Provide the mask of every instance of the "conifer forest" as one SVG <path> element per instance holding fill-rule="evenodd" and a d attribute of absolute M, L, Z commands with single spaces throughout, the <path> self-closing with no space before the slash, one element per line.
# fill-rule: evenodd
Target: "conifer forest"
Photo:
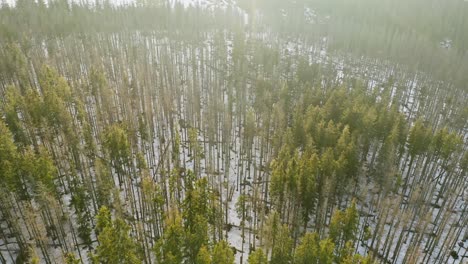
<path fill-rule="evenodd" d="M 0 0 L 0 263 L 91 264 L 281 264 L 468 264 L 468 0 Z"/>

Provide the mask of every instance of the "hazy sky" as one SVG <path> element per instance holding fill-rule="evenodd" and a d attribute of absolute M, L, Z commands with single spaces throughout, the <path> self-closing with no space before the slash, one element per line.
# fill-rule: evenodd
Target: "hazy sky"
<path fill-rule="evenodd" d="M 192 5 L 202 4 L 210 1 L 211 0 L 169 0 L 173 2 L 177 1 L 183 3 L 187 6 Z M 137 0 L 110 0 L 110 2 L 111 2 L 118 5 L 132 3 L 136 1 Z M 10 5 L 14 5 L 16 1 L 17 0 L 0 0 L 1 3 L 2 1 L 7 3 Z M 225 0 L 215 0 L 213 1 L 225 2 Z M 95 0 L 86 0 L 92 3 Z M 80 2 L 80 0 L 71 0 L 73 1 Z M 44 2 L 48 3 L 48 0 L 44 0 Z"/>

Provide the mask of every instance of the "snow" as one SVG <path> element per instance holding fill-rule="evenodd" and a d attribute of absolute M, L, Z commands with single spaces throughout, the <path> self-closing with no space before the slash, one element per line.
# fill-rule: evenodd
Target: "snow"
<path fill-rule="evenodd" d="M 337 73 L 337 81 L 341 83 L 344 78 L 352 76 L 357 76 L 357 72 L 363 70 L 352 67 L 352 60 L 346 57 L 346 55 L 340 56 L 328 52 L 328 41 L 327 37 L 323 37 L 319 43 L 305 43 L 298 40 L 289 40 L 281 46 L 292 55 L 307 52 L 310 63 L 332 64 Z M 242 243 L 241 230 L 240 226 L 241 220 L 238 216 L 234 206 L 240 194 L 238 190 L 234 190 L 233 197 L 229 203 L 228 216 L 228 222 L 233 225 L 232 229 L 228 232 L 228 242 L 238 250 L 236 257 L 236 263 L 240 263 L 240 250 L 244 248 L 244 260 L 248 259 L 247 258 L 249 246 L 247 236 L 250 234 L 247 227 L 245 232 L 246 238 L 246 242 Z M 228 176 L 229 186 L 235 186 L 239 184 L 237 181 L 240 158 L 240 149 L 234 149 L 230 148 L 230 156 L 234 158 L 230 159 Z M 209 9 L 222 8 L 226 8 L 234 3 L 232 1 L 186 0 L 181 0 L 182 4 L 187 7 L 192 6 L 198 6 Z M 458 221 L 458 217 L 464 213 L 463 208 L 467 199 L 466 189 L 463 195 L 456 198 L 456 206 L 457 212 L 451 215 L 447 225 L 443 229 L 441 240 L 448 235 L 449 229 Z M 418 107 L 417 93 L 420 86 L 418 75 L 411 80 L 407 81 L 406 86 L 411 88 L 408 97 L 407 107 L 402 109 L 407 114 L 409 114 L 409 109 Z M 387 75 L 380 79 L 382 69 L 376 69 L 371 66 L 365 70 L 369 72 L 367 77 L 372 77 L 369 83 L 369 88 L 374 89 L 387 80 Z M 182 149 L 181 154 L 181 161 L 186 161 L 187 168 L 193 169 L 195 162 L 188 157 L 188 146 L 184 145 Z M 404 242 L 396 261 L 398 263 L 403 263 L 403 253 L 407 251 L 409 244 Z M 460 257 L 467 254 L 467 246 L 462 247 L 458 242 L 453 250 L 459 252 Z M 316 16 L 315 12 L 311 9 L 306 8 L 305 15 L 312 24 Z M 236 128 L 236 136 L 231 144 L 238 147 L 241 145 L 240 132 L 240 128 Z M 228 54 L 227 60 L 230 61 L 232 52 L 233 43 L 231 39 L 227 39 L 226 43 Z M 405 232 L 397 227 L 393 232 L 397 233 L 392 242 L 393 245 L 390 252 L 390 257 L 396 244 L 399 232 Z M 437 245 L 431 257 L 435 257 L 442 250 L 448 250 L 437 243 Z M 4 245 L 5 240 L 0 240 L 0 250 L 8 249 L 14 248 L 13 244 Z M 376 226 L 376 217 L 368 219 L 368 224 L 373 231 Z M 160 150 L 160 143 L 158 138 L 154 138 L 153 147 Z M 359 244 L 357 250 L 361 253 L 366 253 L 368 248 Z M 436 208 L 431 210 L 431 217 L 435 218 L 440 209 Z M 62 198 L 66 205 L 70 203 L 70 196 L 64 195 Z M 381 246 L 388 238 L 389 240 L 392 234 L 382 236 Z M 368 212 L 370 209 L 365 206 L 359 206 L 360 211 Z M 211 52 L 210 48 L 211 42 L 207 41 L 205 44 L 209 54 Z M 185 104 L 183 103 L 180 115 L 184 118 L 185 108 Z M 71 214 L 71 221 L 76 227 L 76 216 Z M 217 160 L 221 165 L 221 171 L 227 171 L 224 167 L 224 162 Z M 227 104 L 228 98 L 227 94 L 223 92 L 224 103 Z M 384 234 L 386 234 L 390 227 L 389 225 L 384 225 Z M 121 192 L 121 198 L 124 202 L 126 196 L 126 192 Z M 369 184 L 368 189 L 372 195 L 374 186 Z M 155 167 L 151 167 L 151 175 L 156 175 Z M 255 159 L 250 169 L 257 165 L 259 161 Z M 257 37 L 263 40 L 268 40 L 266 35 Z M 410 232 L 405 239 L 409 239 L 414 235 Z M 208 175 L 203 166 L 202 171 L 202 175 Z M 361 217 L 361 227 L 364 223 L 365 217 Z M 244 174 L 247 172 L 247 167 L 239 173 Z M 62 254 L 55 250 L 54 255 L 59 256 Z M 348 73 L 344 70 L 349 68 L 354 71 Z M 462 259 L 458 261 L 448 262 L 449 263 L 461 263 Z M 368 202 L 373 198 L 370 194 L 367 198 Z M 199 139 L 203 140 L 202 132 L 200 132 Z M 282 11 L 283 16 L 287 16 L 286 11 Z M 394 71 L 386 71 L 392 75 Z M 136 180 L 133 184 L 137 186 L 138 182 Z M 139 208 L 137 207 L 135 212 L 139 213 Z M 201 164 L 206 163 L 203 158 Z M 164 38 L 163 42 L 170 41 Z M 464 227 L 465 234 L 468 228 Z M 181 129 L 181 135 L 185 132 Z M 222 190 L 227 193 L 229 190 Z M 384 253 L 378 249 L 379 253 Z M 396 93 L 392 93 L 392 98 L 395 94 Z M 250 225 L 247 221 L 246 226 Z M 189 58 L 183 58 L 185 61 Z M 122 0 L 123 3 L 128 1 Z M 327 15 L 327 19 L 331 18 Z"/>
<path fill-rule="evenodd" d="M 309 7 L 305 7 L 304 14 L 306 21 L 311 24 L 315 24 L 316 23 L 317 15 L 315 11 Z"/>

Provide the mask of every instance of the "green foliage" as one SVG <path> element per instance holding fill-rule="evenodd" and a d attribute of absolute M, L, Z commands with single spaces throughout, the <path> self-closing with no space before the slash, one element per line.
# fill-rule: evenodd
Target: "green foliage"
<path fill-rule="evenodd" d="M 104 75 L 103 71 L 92 67 L 90 79 L 91 93 L 91 94 L 96 97 L 105 92 L 108 88 L 107 80 Z"/>
<path fill-rule="evenodd" d="M 319 246 L 320 239 L 316 233 L 306 233 L 301 239 L 300 243 L 297 247 L 294 254 L 294 264 L 310 264 L 308 263 L 314 264 L 318 263 L 320 256 L 320 244 Z"/>
<path fill-rule="evenodd" d="M 319 168 L 319 160 L 318 155 L 314 152 L 307 152 L 302 154 L 299 163 L 299 175 L 298 179 L 299 197 L 303 212 L 303 218 L 304 226 L 306 226 L 309 221 L 309 215 L 315 207 L 317 195 L 317 179 L 316 179 Z"/>
<path fill-rule="evenodd" d="M 251 264 L 268 264 L 268 261 L 267 256 L 266 256 L 261 248 L 259 248 L 249 254 L 248 263 Z"/>
<path fill-rule="evenodd" d="M 107 227 L 112 225 L 111 213 L 109 209 L 105 206 L 102 206 L 99 210 L 99 211 L 96 217 L 96 232 L 99 233 L 105 229 Z"/>
<path fill-rule="evenodd" d="M 72 197 L 70 203 L 71 206 L 73 206 L 77 215 L 77 221 L 79 226 L 78 229 L 78 234 L 85 244 L 89 246 L 92 244 L 91 235 L 92 230 L 90 224 L 91 220 L 91 216 L 87 207 L 90 201 L 90 198 L 86 192 L 85 188 L 75 180 L 71 189 L 72 191 Z"/>
<path fill-rule="evenodd" d="M 49 96 L 55 95 L 66 102 L 69 102 L 71 98 L 71 90 L 66 81 L 64 77 L 59 76 L 58 72 L 52 68 L 44 64 L 41 69 L 39 81 L 41 88 L 45 98 Z"/>
<path fill-rule="evenodd" d="M 331 219 L 329 230 L 330 239 L 336 244 L 336 248 L 338 252 L 338 260 L 341 260 L 341 254 L 340 250 L 349 242 L 353 244 L 355 239 L 359 224 L 359 215 L 356 206 L 356 202 L 353 200 L 350 207 L 349 207 L 344 211 L 339 210 L 335 211 Z"/>
<path fill-rule="evenodd" d="M 211 217 L 207 199 L 210 195 L 208 189 L 208 183 L 206 178 L 202 178 L 194 183 L 190 182 L 187 187 L 187 191 L 186 196 L 183 202 L 183 213 L 184 225 L 186 232 L 186 249 L 190 260 L 194 262 L 200 249 L 200 248 L 208 242 L 208 221 Z"/>
<path fill-rule="evenodd" d="M 274 244 L 271 257 L 270 264 L 284 264 L 291 263 L 293 259 L 292 251 L 293 247 L 293 242 L 290 236 L 289 228 L 285 225 L 281 225 L 278 229 L 276 234 L 274 238 Z"/>
<path fill-rule="evenodd" d="M 276 159 L 272 161 L 270 165 L 272 169 L 271 176 L 270 190 L 270 194 L 273 200 L 277 200 L 280 207 L 283 203 L 285 198 L 285 190 L 286 182 L 288 179 L 287 170 L 288 166 L 288 162 L 290 159 L 290 151 L 285 145 L 281 150 Z"/>
<path fill-rule="evenodd" d="M 354 254 L 354 247 L 352 242 L 348 241 L 343 249 L 341 254 L 342 258 L 341 262 L 339 263 L 346 264 L 368 264 L 372 263 L 371 260 L 370 256 L 366 257 L 364 257 L 358 254 Z"/>
<path fill-rule="evenodd" d="M 334 255 L 335 245 L 331 239 L 326 239 L 320 240 L 320 239 L 317 233 L 306 233 L 301 239 L 300 243 L 296 249 L 294 255 L 294 264 L 323 264 L 321 263 L 329 264 L 334 263 L 334 259 L 336 258 L 335 253 Z"/>
<path fill-rule="evenodd" d="M 215 243 L 229 234 L 229 211 L 234 209 L 241 219 L 242 235 L 257 249 L 249 257 L 249 263 L 281 263 L 370 263 L 369 258 L 354 254 L 359 218 L 355 201 L 344 211 L 329 212 L 354 196 L 366 201 L 376 193 L 369 209 L 375 217 L 369 217 L 361 234 L 386 255 L 407 254 L 405 261 L 418 261 L 420 247 L 425 246 L 423 253 L 433 256 L 443 239 L 426 239 L 427 234 L 445 232 L 443 224 L 454 234 L 460 234 L 460 225 L 454 225 L 452 214 L 456 215 L 468 162 L 466 150 L 466 120 L 468 109 L 465 105 L 468 62 L 465 49 L 468 37 L 465 5 L 457 0 L 426 2 L 419 0 L 393 2 L 389 0 L 303 0 L 291 1 L 273 0 L 237 1 L 238 6 L 248 13 L 248 22 L 237 8 L 210 9 L 144 0 L 133 5 L 115 7 L 107 0 L 91 5 L 81 2 L 20 0 L 12 8 L 3 3 L 0 12 L 0 208 L 2 216 L 2 234 L 23 252 L 34 240 L 34 250 L 41 250 L 40 258 L 34 253 L 32 262 L 54 262 L 49 245 L 60 247 L 62 252 L 77 252 L 77 247 L 93 245 L 90 213 L 100 209 L 95 222 L 98 248 L 91 258 L 95 263 L 128 263 L 151 262 L 155 256 L 158 263 L 232 263 L 233 255 L 227 242 Z M 390 243 L 407 224 L 421 236 L 402 236 L 396 241 L 412 244 L 409 248 Z M 383 202 L 394 198 L 402 203 L 394 215 L 382 213 L 387 204 Z M 434 211 L 436 207 L 442 208 L 428 224 L 416 214 L 422 210 Z M 80 261 L 69 253 L 63 261 L 74 263 Z M 449 256 L 442 250 L 436 258 L 440 260 Z M 450 46 L 440 48 L 441 41 Z M 232 183 L 233 173 L 239 179 Z"/>
<path fill-rule="evenodd" d="M 251 211 L 249 201 L 247 195 L 243 194 L 239 196 L 237 201 L 235 205 L 236 211 L 239 218 L 243 220 L 241 220 L 241 225 L 244 226 L 245 226 L 245 222 L 246 214 Z"/>
<path fill-rule="evenodd" d="M 201 178 L 195 182 L 187 181 L 186 183 L 187 193 L 185 199 L 183 203 L 183 211 L 184 219 L 186 219 L 186 227 L 190 230 L 196 228 L 196 225 L 192 222 L 195 218 L 196 215 L 200 215 L 208 219 L 209 214 L 209 210 L 207 197 L 209 197 L 208 183 L 207 178 Z"/>
<path fill-rule="evenodd" d="M 40 192 L 40 187 L 38 186 L 43 186 L 48 193 L 53 195 L 57 195 L 54 181 L 57 175 L 57 169 L 52 160 L 46 149 L 40 147 L 39 153 L 35 154 L 32 150 L 26 150 L 20 162 L 21 173 L 30 184 L 33 190 L 36 194 Z"/>
<path fill-rule="evenodd" d="M 437 131 L 434 136 L 432 142 L 432 147 L 436 155 L 440 155 L 444 159 L 449 159 L 450 155 L 457 151 L 463 143 L 463 140 L 455 133 L 450 133 L 446 127 Z"/>
<path fill-rule="evenodd" d="M 5 122 L 10 130 L 14 136 L 14 140 L 17 145 L 23 147 L 27 146 L 30 142 L 24 127 L 17 113 L 24 109 L 24 98 L 19 92 L 17 88 L 13 86 L 6 87 L 5 98 L 5 103 L 3 107 L 3 110 L 5 114 Z"/>
<path fill-rule="evenodd" d="M 214 247 L 212 255 L 212 264 L 233 264 L 234 262 L 234 254 L 230 246 L 229 245 L 226 241 L 222 240 L 217 243 Z"/>
<path fill-rule="evenodd" d="M 0 119 L 0 173 L 0 179 L 1 185 L 7 185 L 1 187 L 9 187 L 19 184 L 16 176 L 15 178 L 18 163 L 19 159 L 17 148 L 13 141 L 13 135 L 2 120 Z"/>
<path fill-rule="evenodd" d="M 391 187 L 390 183 L 394 180 L 395 182 L 394 186 L 395 186 L 397 191 L 400 184 L 396 184 L 398 179 L 394 179 L 396 174 L 396 168 L 398 136 L 397 126 L 394 126 L 391 133 L 385 140 L 380 150 L 377 158 L 376 173 L 376 180 L 382 187 L 387 188 Z"/>
<path fill-rule="evenodd" d="M 334 259 L 335 257 L 333 253 L 335 249 L 335 245 L 331 239 L 324 239 L 326 240 L 321 240 L 319 244 L 320 251 L 319 258 L 319 263 L 322 264 L 330 264 L 334 263 Z"/>
<path fill-rule="evenodd" d="M 142 263 L 137 254 L 137 245 L 129 235 L 130 228 L 122 219 L 116 219 L 111 226 L 106 226 L 100 233 L 98 237 L 99 245 L 96 250 L 99 263 L 108 264 L 114 263 L 137 264 Z"/>
<path fill-rule="evenodd" d="M 111 206 L 112 189 L 114 188 L 114 181 L 111 174 L 110 169 L 106 165 L 102 159 L 96 159 L 95 164 L 96 182 L 97 188 L 96 192 L 98 205 L 101 206 Z"/>
<path fill-rule="evenodd" d="M 186 248 L 188 255 L 190 261 L 195 261 L 199 252 L 200 248 L 208 242 L 208 221 L 211 217 L 207 199 L 210 195 L 208 189 L 208 182 L 206 178 L 202 178 L 194 183 L 190 182 L 187 187 L 187 192 L 182 206 L 183 210 L 184 227 L 185 227 L 187 239 L 186 240 Z"/>
<path fill-rule="evenodd" d="M 47 66 L 43 66 L 39 79 L 43 97 L 42 113 L 49 126 L 57 129 L 62 128 L 65 133 L 73 133 L 69 130 L 71 129 L 72 118 L 67 109 L 67 105 L 66 104 L 71 102 L 71 90 L 64 78 L 60 76 L 55 70 Z"/>
<path fill-rule="evenodd" d="M 80 264 L 81 262 L 81 260 L 75 257 L 76 256 L 72 253 L 67 253 L 65 256 L 65 264 Z"/>
<path fill-rule="evenodd" d="M 130 162 L 131 151 L 127 133 L 123 127 L 118 124 L 114 124 L 107 128 L 104 134 L 103 143 L 104 148 L 108 151 L 110 159 L 117 165 L 124 165 Z"/>
<path fill-rule="evenodd" d="M 354 251 L 354 243 L 351 241 L 347 241 L 342 249 L 340 253 L 340 258 L 341 256 L 340 262 L 349 263 L 353 263 L 355 256 L 353 255 Z"/>
<path fill-rule="evenodd" d="M 42 99 L 40 95 L 37 90 L 33 89 L 27 89 L 25 97 L 24 95 L 25 105 L 25 110 L 27 114 L 30 119 L 30 123 L 36 128 L 40 128 L 44 126 L 43 125 L 42 122 L 44 113 L 43 112 L 43 104 Z"/>
<path fill-rule="evenodd" d="M 320 240 L 317 233 L 306 233 L 301 239 L 300 243 L 297 247 L 294 254 L 294 264 L 320 264 L 345 263 L 364 264 L 371 263 L 369 257 L 365 258 L 358 254 L 354 254 L 353 241 L 348 241 L 343 249 L 335 255 L 335 245 L 330 238 Z"/>
<path fill-rule="evenodd" d="M 428 128 L 425 127 L 422 120 L 418 119 L 415 123 L 414 125 L 409 132 L 408 145 L 410 155 L 413 157 L 422 153 L 427 150 L 430 145 L 430 137 Z"/>
<path fill-rule="evenodd" d="M 184 251 L 183 246 L 186 238 L 186 234 L 182 223 L 182 219 L 180 215 L 177 210 L 173 209 L 168 213 L 166 218 L 165 223 L 164 235 L 155 243 L 154 249 L 158 263 L 178 264 L 183 262 L 184 255 Z"/>
<path fill-rule="evenodd" d="M 265 243 L 265 247 L 270 248 L 274 246 L 280 225 L 281 225 L 279 217 L 279 213 L 275 211 L 272 211 L 268 216 L 266 220 L 265 221 L 262 231 L 262 238 L 264 239 Z"/>
<path fill-rule="evenodd" d="M 207 244 L 208 240 L 208 222 L 206 218 L 201 215 L 196 215 L 193 221 L 194 227 L 188 230 L 187 230 L 185 243 L 188 256 L 189 260 L 196 260 L 199 252 L 202 247 Z"/>
<path fill-rule="evenodd" d="M 320 161 L 320 168 L 321 174 L 328 178 L 333 179 L 334 173 L 337 166 L 337 163 L 334 158 L 333 149 L 328 147 L 322 155 Z"/>
<path fill-rule="evenodd" d="M 135 264 L 142 263 L 137 253 L 137 245 L 131 236 L 129 235 L 130 227 L 121 219 L 112 220 L 110 210 L 106 207 L 101 207 L 97 216 L 96 217 L 97 224 L 96 225 L 96 233 L 98 233 L 98 238 L 99 244 L 96 250 L 96 254 L 93 258 L 93 262 L 106 264 L 117 263 Z"/>
<path fill-rule="evenodd" d="M 146 123 L 144 115 L 143 114 L 138 117 L 138 131 L 143 141 L 147 141 L 149 138 L 148 128 Z"/>
<path fill-rule="evenodd" d="M 211 264 L 211 255 L 207 247 L 206 246 L 202 246 L 199 251 L 197 255 L 196 262 L 194 263 L 199 264 Z"/>

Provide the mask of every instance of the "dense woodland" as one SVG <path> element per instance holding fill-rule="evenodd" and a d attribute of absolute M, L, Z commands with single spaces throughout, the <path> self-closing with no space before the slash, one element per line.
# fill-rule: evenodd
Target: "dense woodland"
<path fill-rule="evenodd" d="M 19 0 L 13 5 L 4 2 L 0 9 L 0 263 L 154 263 L 227 264 L 231 263 L 272 264 L 468 263 L 468 2 L 460 0 L 298 0 L 294 1 L 264 0 L 212 1 L 205 7 L 170 1 L 139 1 L 119 6 L 107 1 L 49 1 Z"/>

